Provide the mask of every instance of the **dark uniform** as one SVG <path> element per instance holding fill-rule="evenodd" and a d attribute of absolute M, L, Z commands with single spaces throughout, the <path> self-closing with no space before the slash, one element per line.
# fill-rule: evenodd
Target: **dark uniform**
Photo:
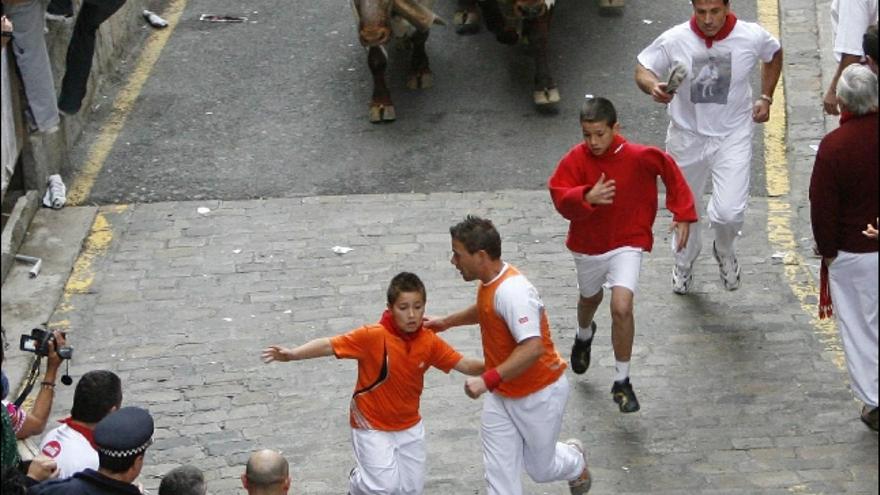
<path fill-rule="evenodd" d="M 115 462 L 132 461 L 145 452 L 152 442 L 152 436 L 154 429 L 153 419 L 146 410 L 135 407 L 125 407 L 107 416 L 98 423 L 94 430 L 94 439 L 99 455 L 100 472 L 90 469 L 75 474 L 69 479 L 47 481 L 31 487 L 27 493 L 31 495 L 140 495 L 140 490 L 133 484 L 111 478 L 104 473 L 112 472 L 106 469 Z"/>

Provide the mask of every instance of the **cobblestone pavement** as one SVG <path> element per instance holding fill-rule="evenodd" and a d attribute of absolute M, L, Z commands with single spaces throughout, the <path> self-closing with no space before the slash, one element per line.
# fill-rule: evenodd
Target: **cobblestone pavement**
<path fill-rule="evenodd" d="M 448 226 L 470 212 L 495 219 L 504 240 L 505 258 L 519 266 L 543 294 L 559 350 L 567 358 L 573 332 L 576 294 L 573 264 L 563 245 L 566 223 L 553 211 L 546 191 L 506 191 L 489 193 L 315 197 L 256 201 L 165 203 L 101 208 L 53 323 L 69 328 L 78 352 L 70 370 L 74 377 L 96 367 L 114 370 L 123 377 L 126 404 L 147 406 L 157 418 L 157 441 L 148 453 L 143 482 L 153 492 L 162 473 L 184 462 L 206 470 L 211 494 L 239 493 L 237 480 L 249 451 L 264 447 L 281 449 L 292 463 L 296 494 L 344 494 L 346 475 L 353 464 L 346 411 L 356 372 L 354 362 L 326 359 L 266 366 L 259 361 L 259 349 L 270 343 L 297 344 L 376 320 L 384 305 L 384 285 L 399 270 L 416 271 L 428 283 L 429 312 L 439 315 L 473 302 L 474 287 L 462 282 L 449 262 Z M 632 376 L 643 410 L 633 415 L 620 415 L 610 398 L 612 367 L 608 310 L 600 309 L 593 367 L 584 377 L 569 374 L 572 390 L 562 435 L 584 439 L 595 479 L 593 493 L 837 494 L 878 492 L 878 438 L 857 420 L 858 404 L 852 399 L 834 335 L 816 325 L 809 286 L 816 261 L 810 258 L 809 210 L 805 193 L 816 145 L 827 130 L 819 102 L 830 62 L 822 48 L 828 0 L 781 0 L 779 12 L 786 56 L 785 85 L 788 115 L 785 139 L 789 171 L 784 190 L 753 199 L 740 247 L 744 286 L 734 293 L 722 291 L 708 245 L 698 263 L 695 294 L 683 298 L 671 294 L 665 211 L 657 222 L 655 252 L 645 258 L 636 308 L 636 340 Z M 480 404 L 463 396 L 461 375 L 434 372 L 428 374 L 422 409 L 428 433 L 428 495 L 485 494 L 478 434 Z M 443 335 L 465 354 L 479 355 L 478 330 L 469 326 Z M 804 260 L 799 268 L 776 263 L 772 256 L 781 249 L 792 249 Z M 566 484 L 536 485 L 525 482 L 530 495 L 567 493 Z M 73 391 L 60 386 L 53 418 L 65 414 Z M 793 239 L 779 244 L 780 218 Z M 333 254 L 335 244 L 354 248 L 346 255 Z"/>
<path fill-rule="evenodd" d="M 493 218 L 503 235 L 505 259 L 519 266 L 539 288 L 547 305 L 558 349 L 567 357 L 575 318 L 575 280 L 572 260 L 563 246 L 566 223 L 553 211 L 547 192 L 507 191 L 491 193 L 334 197 L 232 202 L 169 203 L 100 208 L 94 229 L 105 241 L 86 245 L 88 286 L 70 292 L 52 319 L 68 325 L 79 348 L 73 375 L 95 368 L 111 368 L 123 377 L 126 404 L 147 406 L 157 418 L 157 441 L 149 451 L 145 485 L 156 487 L 156 476 L 183 462 L 192 463 L 207 471 L 212 493 L 236 493 L 237 478 L 248 453 L 258 447 L 280 448 L 291 461 L 298 494 L 342 494 L 352 461 L 346 412 L 356 373 L 354 362 L 328 359 L 268 365 L 259 362 L 259 349 L 270 343 L 296 344 L 378 320 L 388 279 L 401 269 L 417 272 L 428 284 L 429 313 L 442 314 L 473 302 L 474 287 L 461 281 L 449 260 L 448 227 L 469 212 Z M 714 261 L 707 252 L 698 261 L 695 295 L 680 298 L 670 292 L 671 257 L 665 249 L 668 215 L 657 220 L 655 253 L 645 258 L 636 309 L 637 332 L 632 378 L 643 407 L 641 413 L 621 415 L 609 396 L 612 370 L 608 310 L 600 310 L 593 368 L 584 377 L 571 376 L 572 390 L 562 435 L 582 437 L 588 447 L 597 493 L 870 493 L 877 488 L 877 436 L 861 425 L 843 372 L 832 363 L 774 261 L 766 237 L 766 202 L 754 199 L 740 248 L 744 282 L 739 292 L 722 291 Z M 422 407 L 429 438 L 428 494 L 484 493 L 478 431 L 480 404 L 462 394 L 463 376 L 429 372 Z M 454 345 L 471 356 L 479 353 L 478 330 L 472 326 L 443 334 Z M 528 493 L 567 494 L 565 483 L 539 486 L 528 484 Z M 69 404 L 71 389 L 61 390 L 57 404 Z M 354 248 L 346 255 L 333 254 L 334 244 Z"/>

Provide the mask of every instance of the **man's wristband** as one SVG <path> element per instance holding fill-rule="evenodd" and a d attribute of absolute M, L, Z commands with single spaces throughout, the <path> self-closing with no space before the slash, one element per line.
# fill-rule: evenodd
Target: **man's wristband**
<path fill-rule="evenodd" d="M 765 94 L 761 94 L 759 98 L 761 100 L 767 101 L 769 103 L 768 104 L 772 105 L 773 103 L 773 98 L 770 96 Z"/>
<path fill-rule="evenodd" d="M 43 388 L 47 388 L 54 389 L 56 385 L 54 382 L 44 381 L 43 382 L 42 380 L 41 385 Z"/>
<path fill-rule="evenodd" d="M 494 368 L 487 371 L 482 374 L 482 378 L 487 388 L 490 392 L 495 390 L 501 383 L 502 379 L 497 369 Z"/>

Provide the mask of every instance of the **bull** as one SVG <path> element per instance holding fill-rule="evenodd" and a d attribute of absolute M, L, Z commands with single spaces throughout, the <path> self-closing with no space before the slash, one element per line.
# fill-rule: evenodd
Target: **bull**
<path fill-rule="evenodd" d="M 386 45 L 393 38 L 409 40 L 412 47 L 409 71 L 407 78 L 407 87 L 411 89 L 424 89 L 433 86 L 433 76 L 425 47 L 432 24 L 443 24 L 443 20 L 431 10 L 434 0 L 352 0 L 357 24 L 359 41 L 368 50 L 367 60 L 373 79 L 373 91 L 369 108 L 369 121 L 375 123 L 395 121 L 396 117 L 395 109 L 385 79 L 385 72 L 388 60 Z"/>
<path fill-rule="evenodd" d="M 510 45 L 523 43 L 529 46 L 535 65 L 533 96 L 534 103 L 539 107 L 547 107 L 560 101 L 559 91 L 550 71 L 548 60 L 548 48 L 549 31 L 555 0 L 458 0 L 458 7 L 453 20 L 456 30 L 460 34 L 470 34 L 479 31 L 481 16 L 488 30 L 494 34 L 499 42 Z M 599 12 L 604 15 L 619 15 L 622 11 L 624 0 L 599 0 Z"/>

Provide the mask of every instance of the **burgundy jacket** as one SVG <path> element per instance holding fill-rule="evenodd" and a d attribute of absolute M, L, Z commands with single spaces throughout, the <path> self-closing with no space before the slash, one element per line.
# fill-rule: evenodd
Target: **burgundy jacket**
<path fill-rule="evenodd" d="M 880 191 L 878 172 L 880 168 L 880 151 L 878 147 L 878 113 L 874 112 L 861 116 L 843 113 L 840 127 L 827 135 L 820 144 L 812 174 L 809 193 L 813 234 L 821 255 L 825 257 L 836 257 L 838 250 L 855 253 L 878 252 L 878 239 L 870 239 L 862 234 L 868 223 L 876 226 L 877 218 L 880 213 L 879 201 Z"/>

